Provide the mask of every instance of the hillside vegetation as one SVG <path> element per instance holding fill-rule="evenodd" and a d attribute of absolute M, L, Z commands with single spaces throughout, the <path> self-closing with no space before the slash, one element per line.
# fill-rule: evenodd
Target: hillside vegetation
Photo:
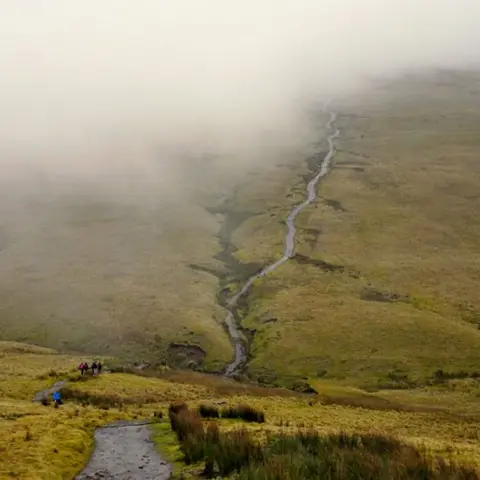
<path fill-rule="evenodd" d="M 444 74 L 433 77 L 407 77 L 394 83 L 380 84 L 368 95 L 339 102 L 333 107 L 340 114 L 337 123 L 341 131 L 333 170 L 320 184 L 318 203 L 306 209 L 299 217 L 296 257 L 264 279 L 257 281 L 244 305 L 242 325 L 253 339 L 248 374 L 253 378 L 272 384 L 293 384 L 298 377 L 332 379 L 366 388 L 411 387 L 430 383 L 440 370 L 453 377 L 478 377 L 480 368 L 480 304 L 477 292 L 480 268 L 479 246 L 480 166 L 478 159 L 480 116 L 480 79 L 477 75 Z M 301 195 L 309 172 L 306 165 L 294 172 L 297 178 L 288 182 L 280 178 L 277 187 L 264 189 L 264 204 L 277 215 L 275 221 L 245 220 L 232 238 L 239 250 L 236 254 L 242 262 L 268 263 L 282 250 L 283 231 L 278 225 Z M 242 197 L 238 202 L 239 206 L 249 201 Z M 310 166 L 319 158 L 311 157 Z"/>
<path fill-rule="evenodd" d="M 411 76 L 375 85 L 370 93 L 332 103 L 340 130 L 333 170 L 320 184 L 318 201 L 299 215 L 296 256 L 267 277 L 257 281 L 236 311 L 248 348 L 248 363 L 235 380 L 200 372 L 222 370 L 233 354 L 224 325 L 224 303 L 253 272 L 282 255 L 286 216 L 305 196 L 305 186 L 323 157 L 326 115 L 318 112 L 316 144 L 267 149 L 247 165 L 236 164 L 235 176 L 226 162 L 205 157 L 192 174 L 198 178 L 161 200 L 162 208 L 152 207 L 151 199 L 122 206 L 105 196 L 96 204 L 76 196 L 61 204 L 53 196 L 18 212 L 21 220 L 0 229 L 0 479 L 72 479 L 83 468 L 93 449 L 94 428 L 119 420 L 151 419 L 156 445 L 180 479 L 220 473 L 244 479 L 284 480 L 309 476 L 306 468 L 330 468 L 331 478 L 347 478 L 345 471 L 377 479 L 396 478 L 479 478 L 480 458 L 480 307 L 478 294 L 480 231 L 480 163 L 478 159 L 480 118 L 480 76 L 467 72 L 440 72 L 432 76 Z M 67 382 L 63 388 L 64 405 L 58 409 L 32 402 L 36 393 L 60 380 Z M 97 377 L 80 377 L 76 365 L 101 355 L 108 371 Z M 0 202 L 0 210 L 8 220 L 9 203 Z M 189 413 L 172 420 L 172 408 Z M 234 468 L 223 461 L 228 457 L 239 461 Z"/>
<path fill-rule="evenodd" d="M 0 333 L 2 339 L 39 344 L 64 351 L 120 356 L 131 361 L 166 362 L 185 367 L 192 363 L 207 370 L 221 370 L 232 357 L 232 349 L 223 324 L 225 312 L 217 303 L 218 280 L 229 268 L 222 262 L 223 240 L 217 235 L 225 221 L 220 208 L 237 188 L 263 172 L 282 171 L 285 178 L 291 172 L 284 164 L 304 158 L 301 148 L 280 139 L 281 145 L 260 147 L 216 156 L 200 151 L 192 158 L 179 158 L 165 179 L 161 173 L 153 172 L 147 184 L 137 184 L 131 179 L 127 191 L 115 191 L 116 178 L 92 179 L 92 185 L 49 183 L 30 186 L 28 194 L 19 185 L 0 191 Z M 181 348 L 185 345 L 196 345 L 195 349 Z M 254 195 L 262 196 L 261 187 Z"/>
<path fill-rule="evenodd" d="M 341 132 L 331 173 L 320 183 L 317 202 L 299 215 L 296 257 L 256 284 L 242 302 L 239 320 L 250 348 L 246 376 L 262 383 L 300 388 L 319 378 L 369 389 L 431 385 L 439 372 L 456 378 L 477 377 L 480 363 L 480 306 L 476 289 L 478 282 L 480 224 L 478 220 L 480 165 L 477 158 L 480 92 L 479 75 L 467 72 L 439 72 L 431 75 L 406 77 L 374 85 L 370 91 L 332 103 Z M 150 185 L 138 196 L 84 195 L 75 191 L 68 195 L 43 194 L 22 204 L 1 192 L 0 259 L 0 329 L 3 339 L 24 341 L 67 351 L 119 356 L 128 361 L 160 363 L 209 371 L 221 371 L 233 355 L 224 324 L 225 310 L 220 306 L 251 274 L 282 255 L 286 217 L 294 205 L 305 199 L 305 186 L 324 156 L 327 115 L 317 111 L 314 116 L 315 143 L 301 147 L 292 143 L 217 157 L 200 154 L 185 177 L 180 163 L 171 189 L 152 193 Z"/>
<path fill-rule="evenodd" d="M 71 479 L 85 464 L 93 448 L 93 432 L 96 427 L 122 419 L 151 419 L 154 423 L 154 438 L 162 455 L 174 464 L 177 473 L 194 479 L 204 469 L 196 462 L 186 466 L 183 449 L 170 428 L 167 413 L 169 404 L 187 402 L 191 409 L 209 405 L 208 411 L 235 409 L 241 405 L 248 405 L 253 411 L 265 412 L 259 423 L 245 423 L 238 419 L 220 419 L 219 424 L 222 432 L 236 432 L 245 428 L 257 439 L 266 439 L 276 435 L 295 435 L 300 429 L 323 436 L 335 434 L 392 436 L 421 450 L 428 460 L 439 456 L 463 464 L 480 465 L 479 411 L 472 408 L 469 415 L 452 414 L 447 404 L 442 404 L 440 395 L 437 399 L 437 408 L 423 408 L 417 401 L 417 393 L 411 392 L 400 400 L 387 400 L 388 394 L 384 397 L 339 387 L 324 388 L 319 395 L 306 395 L 280 389 L 270 389 L 213 376 L 168 370 L 163 373 L 144 371 L 142 376 L 126 373 L 106 373 L 96 377 L 81 377 L 75 369 L 77 358 L 18 344 L 2 343 L 2 362 L 6 369 L 2 376 L 0 428 L 0 478 L 43 479 Z M 62 392 L 66 403 L 58 409 L 32 402 L 32 389 L 52 383 L 63 378 L 69 382 Z M 54 373 L 49 368 L 61 364 L 65 371 Z M 24 389 L 17 385 L 20 378 Z M 22 368 L 22 355 L 26 362 Z M 49 381 L 43 380 L 46 373 Z"/>

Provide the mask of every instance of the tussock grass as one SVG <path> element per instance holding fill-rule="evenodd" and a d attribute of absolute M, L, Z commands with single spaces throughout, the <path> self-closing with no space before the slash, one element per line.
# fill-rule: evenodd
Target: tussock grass
<path fill-rule="evenodd" d="M 71 401 L 79 403 L 84 406 L 91 405 L 96 407 L 108 409 L 114 407 L 121 407 L 125 405 L 134 405 L 154 403 L 158 403 L 158 398 L 155 396 L 144 395 L 130 396 L 123 396 L 116 394 L 102 393 L 104 394 L 93 393 L 76 389 L 71 387 L 62 388 L 62 395 L 65 401 Z"/>
<path fill-rule="evenodd" d="M 176 434 L 187 465 L 204 461 L 204 474 L 207 478 L 224 477 L 237 473 L 237 478 L 252 479 L 290 480 L 302 478 L 365 479 L 442 479 L 474 480 L 478 478 L 479 473 L 475 468 L 438 458 L 428 457 L 427 452 L 388 435 L 379 433 L 351 434 L 345 432 L 322 434 L 313 429 L 297 431 L 293 433 L 268 434 L 263 442 L 254 437 L 250 431 L 244 428 L 222 432 L 216 422 L 210 422 L 206 428 L 197 412 L 189 410 L 186 404 L 170 406 L 170 420 L 172 429 Z"/>
<path fill-rule="evenodd" d="M 474 389 L 446 384 L 428 389 L 409 391 L 384 391 L 381 395 L 368 393 L 361 390 L 328 382 L 313 383 L 319 395 L 283 395 L 284 390 L 278 390 L 279 395 L 273 395 L 274 389 L 264 389 L 265 396 L 261 395 L 261 387 L 254 387 L 253 394 L 246 388 L 243 394 L 237 394 L 227 389 L 228 394 L 220 395 L 215 386 L 223 380 L 194 374 L 196 384 L 187 384 L 182 371 L 177 376 L 183 379 L 183 383 L 171 382 L 165 379 L 141 377 L 129 374 L 114 374 L 102 375 L 84 383 L 71 385 L 72 388 L 87 392 L 91 395 L 119 395 L 126 412 L 137 408 L 137 404 L 129 403 L 128 398 L 134 398 L 141 402 L 145 395 L 154 397 L 158 403 L 145 403 L 144 414 L 149 417 L 159 410 L 164 409 L 171 403 L 189 403 L 192 409 L 197 410 L 203 405 L 215 407 L 220 411 L 246 404 L 259 412 L 267 412 L 264 424 L 251 425 L 268 431 L 284 431 L 313 425 L 324 434 L 341 430 L 351 433 L 381 429 L 390 435 L 395 435 L 412 442 L 426 444 L 436 454 L 443 455 L 447 454 L 466 461 L 480 462 L 480 439 L 478 435 L 479 417 L 474 415 L 478 410 L 478 398 Z M 470 397 L 471 403 L 468 410 L 462 409 Z M 203 378 L 205 385 L 200 384 Z"/>
<path fill-rule="evenodd" d="M 80 382 L 70 386 L 77 392 L 85 392 L 92 396 L 101 396 L 105 394 L 114 395 L 122 399 L 125 403 L 129 403 L 130 399 L 137 397 L 139 400 L 146 398 L 154 400 L 158 403 L 175 399 L 195 399 L 207 394 L 207 389 L 200 385 L 183 385 L 179 388 L 173 383 L 162 379 L 146 377 L 123 373 L 116 374 L 102 374 L 86 382 Z"/>
<path fill-rule="evenodd" d="M 285 395 L 285 390 L 263 389 L 257 386 L 240 390 L 227 388 L 224 395 L 218 394 L 219 379 L 209 380 L 205 375 L 195 375 L 195 384 L 173 382 L 162 378 L 149 378 L 126 374 L 105 374 L 82 381 L 70 383 L 68 387 L 81 397 L 64 398 L 65 404 L 55 410 L 51 404 L 47 406 L 32 404 L 30 394 L 25 399 L 25 391 L 30 391 L 39 381 L 42 387 L 55 381 L 53 377 L 40 381 L 35 376 L 51 370 L 50 355 L 43 356 L 45 363 L 39 358 L 34 368 L 27 353 L 24 374 L 25 388 L 17 391 L 10 386 L 6 389 L 12 395 L 16 391 L 19 396 L 0 396 L 0 478 L 7 477 L 8 472 L 26 479 L 55 478 L 71 478 L 87 460 L 92 448 L 94 427 L 120 419 L 153 419 L 157 441 L 177 466 L 180 458 L 191 455 L 191 469 L 199 469 L 194 460 L 202 453 L 205 459 L 211 459 L 212 452 L 201 447 L 193 440 L 186 453 L 179 444 L 175 434 L 170 434 L 164 428 L 170 423 L 161 418 L 171 403 L 180 404 L 189 401 L 194 426 L 202 423 L 206 438 L 217 436 L 216 429 L 196 413 L 202 405 L 216 408 L 220 411 L 246 405 L 259 412 L 267 412 L 264 423 L 244 423 L 241 418 L 220 420 L 220 433 L 229 434 L 223 447 L 226 452 L 240 447 L 234 442 L 241 441 L 235 436 L 241 422 L 255 440 L 266 442 L 270 436 L 293 435 L 300 429 L 312 427 L 323 436 L 343 431 L 349 435 L 381 429 L 386 436 L 394 435 L 413 445 L 425 445 L 429 456 L 443 456 L 461 462 L 480 464 L 479 418 L 452 416 L 446 411 L 424 412 L 356 407 L 334 404 L 326 405 L 323 396 L 327 394 L 352 398 L 374 395 L 346 387 L 332 385 L 316 386 L 321 395 Z M 421 400 L 427 405 L 429 397 L 440 406 L 451 407 L 461 405 L 465 394 L 475 398 L 474 379 L 450 380 L 429 390 L 382 392 L 390 401 L 408 405 Z M 10 376 L 6 383 L 15 382 L 15 376 Z M 20 358 L 15 356 L 13 364 L 19 364 Z M 76 358 L 71 358 L 72 365 L 76 365 Z M 181 372 L 179 378 L 185 378 Z"/>
<path fill-rule="evenodd" d="M 171 428 L 176 434 L 187 465 L 206 459 L 205 472 L 209 476 L 213 475 L 214 464 L 218 466 L 219 474 L 223 476 L 229 475 L 240 468 L 245 461 L 258 457 L 259 449 L 249 441 L 249 433 L 245 430 L 232 431 L 225 435 L 221 434 L 216 424 L 211 422 L 206 429 L 198 412 L 192 411 L 184 404 L 169 406 L 169 413 Z"/>
<path fill-rule="evenodd" d="M 225 396 L 246 395 L 262 397 L 270 396 L 275 397 L 299 397 L 300 393 L 284 388 L 270 388 L 263 385 L 251 383 L 246 379 L 242 382 L 220 376 L 203 374 L 203 373 L 181 370 L 175 370 L 171 369 L 161 374 L 156 374 L 159 378 L 163 378 L 169 381 L 185 385 L 198 385 L 206 388 L 217 396 Z"/>
<path fill-rule="evenodd" d="M 221 415 L 222 418 L 237 419 L 237 418 L 247 422 L 264 423 L 265 421 L 265 416 L 264 412 L 252 407 L 244 404 L 233 407 L 229 407 L 222 410 Z"/>
<path fill-rule="evenodd" d="M 198 408 L 198 412 L 201 417 L 206 418 L 218 418 L 220 417 L 220 413 L 218 408 L 212 405 L 201 404 Z"/>
<path fill-rule="evenodd" d="M 170 405 L 169 410 L 169 417 L 172 430 L 176 433 L 179 441 L 182 442 L 189 436 L 203 435 L 203 424 L 201 418 L 197 412 L 189 410 L 186 404 L 176 404 L 174 405 Z"/>
<path fill-rule="evenodd" d="M 271 437 L 264 448 L 261 461 L 250 462 L 241 469 L 238 478 L 247 480 L 282 480 L 328 478 L 333 480 L 368 479 L 387 479 L 422 480 L 426 478 L 435 479 L 452 479 L 473 480 L 478 478 L 478 472 L 474 468 L 446 462 L 441 459 L 427 459 L 422 452 L 412 446 L 401 443 L 397 439 L 377 434 L 349 435 L 342 433 L 334 435 L 322 436 L 312 430 L 288 436 Z"/>

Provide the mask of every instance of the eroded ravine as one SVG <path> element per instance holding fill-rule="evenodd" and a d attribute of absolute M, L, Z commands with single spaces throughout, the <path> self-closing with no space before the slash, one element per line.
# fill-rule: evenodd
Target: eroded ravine
<path fill-rule="evenodd" d="M 234 313 L 238 305 L 239 299 L 245 295 L 256 280 L 269 274 L 287 261 L 293 256 L 295 248 L 296 229 L 295 222 L 297 217 L 304 208 L 314 202 L 317 194 L 316 189 L 321 178 L 325 176 L 328 172 L 335 152 L 334 139 L 339 136 L 339 131 L 335 124 L 336 118 L 336 114 L 328 110 L 328 106 L 324 106 L 324 111 L 329 114 L 329 120 L 326 125 L 326 129 L 329 133 L 327 138 L 328 146 L 328 151 L 322 161 L 319 170 L 313 178 L 307 185 L 307 196 L 304 202 L 295 206 L 288 216 L 286 222 L 287 230 L 285 236 L 285 243 L 283 256 L 275 262 L 268 265 L 259 272 L 252 276 L 245 282 L 241 288 L 227 303 L 228 313 L 225 320 L 232 343 L 234 347 L 234 356 L 233 360 L 227 367 L 225 371 L 225 376 L 231 376 L 236 373 L 241 366 L 245 364 L 247 357 L 240 329 L 236 325 Z"/>

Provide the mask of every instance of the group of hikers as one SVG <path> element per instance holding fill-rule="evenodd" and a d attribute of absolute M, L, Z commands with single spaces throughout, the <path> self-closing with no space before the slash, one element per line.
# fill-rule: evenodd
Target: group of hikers
<path fill-rule="evenodd" d="M 94 361 L 90 367 L 87 362 L 82 362 L 78 365 L 78 369 L 81 373 L 82 376 L 87 373 L 90 368 L 93 376 L 100 374 L 103 366 L 101 362 Z M 61 397 L 60 389 L 53 392 L 52 397 L 55 409 L 59 407 L 58 406 L 63 404 Z"/>
<path fill-rule="evenodd" d="M 100 361 L 96 362 L 94 361 L 90 367 L 87 362 L 83 362 L 79 364 L 78 369 L 81 373 L 81 375 L 83 375 L 87 373 L 90 368 L 91 370 L 91 374 L 94 375 L 100 374 L 102 369 L 102 365 Z"/>

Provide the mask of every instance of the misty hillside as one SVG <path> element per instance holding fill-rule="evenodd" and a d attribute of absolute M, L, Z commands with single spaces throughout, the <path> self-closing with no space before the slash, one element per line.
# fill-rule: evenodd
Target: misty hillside
<path fill-rule="evenodd" d="M 88 0 L 81 3 L 25 0 L 0 4 L 0 438 L 0 477 L 31 480 L 109 478 L 163 479 L 224 478 L 240 480 L 479 479 L 480 455 L 480 195 L 480 58 L 475 46 L 479 44 L 480 5 L 473 0 L 410 0 L 231 2 Z"/>
<path fill-rule="evenodd" d="M 444 73 L 386 82 L 359 96 L 346 97 L 337 107 L 340 132 L 333 169 L 321 185 L 316 209 L 309 207 L 297 217 L 296 257 L 258 282 L 243 297 L 237 316 L 250 356 L 245 374 L 258 381 L 279 385 L 301 384 L 308 378 L 346 378 L 364 385 L 421 384 L 439 370 L 470 373 L 478 371 L 478 316 L 475 249 L 479 238 L 474 206 L 478 184 L 477 139 L 479 85 L 477 75 Z M 305 145 L 286 144 L 252 149 L 232 156 L 199 155 L 191 167 L 192 157 L 180 157 L 170 175 L 171 186 L 159 191 L 136 184 L 109 183 L 102 194 L 102 181 L 66 183 L 46 179 L 27 190 L 2 190 L 1 317 L 2 337 L 56 348 L 66 351 L 114 355 L 140 362 L 167 363 L 210 371 L 223 369 L 233 356 L 225 325 L 226 303 L 252 274 L 282 255 L 286 218 L 292 207 L 304 198 L 305 183 L 318 168 L 312 161 L 325 147 L 325 115 L 318 110 L 309 120 L 318 137 Z"/>
<path fill-rule="evenodd" d="M 401 204 L 406 194 L 419 218 L 458 202 L 463 188 L 475 191 L 476 181 L 467 157 L 477 142 L 471 129 L 477 120 L 478 75 L 466 72 L 478 63 L 471 46 L 477 32 L 478 7 L 469 0 L 463 0 L 464 10 L 446 1 L 436 2 L 434 19 L 428 2 L 406 1 L 390 10 L 378 0 L 359 6 L 354 1 L 332 5 L 309 1 L 301 8 L 289 2 L 228 5 L 217 1 L 208 8 L 187 0 L 169 6 L 150 1 L 131 9 L 126 1 L 64 5 L 27 1 L 29 16 L 20 4 L 2 6 L 2 30 L 5 40 L 0 47 L 0 104 L 0 330 L 4 339 L 25 341 L 70 351 L 121 355 L 138 361 L 169 362 L 220 371 L 233 355 L 225 324 L 225 303 L 254 272 L 281 257 L 285 221 L 291 208 L 304 199 L 305 184 L 320 167 L 314 160 L 326 150 L 328 118 L 320 107 L 331 98 L 339 132 L 333 176 L 322 188 L 334 191 L 313 210 L 308 207 L 298 218 L 297 250 L 307 262 L 291 262 L 250 293 L 267 301 L 260 306 L 244 299 L 255 310 L 239 312 L 235 321 L 246 328 L 242 335 L 252 361 L 274 383 L 276 374 L 271 355 L 283 358 L 282 348 L 265 354 L 259 345 L 286 335 L 293 342 L 286 350 L 296 349 L 297 341 L 321 336 L 316 324 L 296 336 L 296 299 L 279 293 L 293 281 L 308 283 L 315 293 L 325 281 L 311 265 L 318 260 L 355 266 L 363 256 L 359 232 L 398 221 L 391 214 L 411 215 Z M 369 282 L 416 303 L 398 314 L 417 324 L 434 314 L 474 319 L 478 310 L 469 288 L 475 272 L 454 283 L 434 265 L 422 266 L 425 276 L 440 274 L 442 291 L 423 290 L 418 271 L 399 269 L 401 280 L 390 276 L 393 257 L 361 267 L 362 282 L 341 286 L 351 293 Z M 419 154 L 429 172 L 440 156 L 440 138 L 445 162 L 456 158 L 455 183 L 434 192 L 437 199 L 426 206 L 421 174 L 411 180 L 398 163 Z M 467 238 L 476 238 L 471 206 L 459 204 L 456 216 L 428 218 L 430 237 L 422 244 L 427 255 L 443 234 L 439 228 L 465 228 Z M 294 378 L 330 369 L 323 365 L 337 362 L 330 355 L 303 365 L 302 354 L 292 364 Z M 334 206 L 337 232 L 347 232 L 356 248 L 323 248 L 323 241 L 337 236 L 327 221 Z M 379 315 L 379 304 L 347 303 L 341 317 L 349 318 L 351 308 L 370 318 Z M 384 252 L 407 226 L 397 222 L 374 248 Z M 373 187 L 378 182 L 378 195 L 364 195 L 342 213 L 343 196 Z M 454 284 L 461 284 L 462 298 L 447 300 L 450 310 L 438 305 L 442 292 L 453 292 Z M 468 257 L 470 245 L 451 238 L 459 263 Z M 411 72 L 420 72 L 417 86 L 393 80 Z M 464 351 L 469 329 L 460 323 L 458 351 Z M 281 323 L 258 328 L 265 310 Z M 367 204 L 387 199 L 384 212 L 372 212 Z M 310 305 L 306 292 L 308 311 L 324 311 L 323 299 Z M 437 73 L 444 68 L 463 72 L 444 79 Z M 427 366 L 426 376 L 435 365 L 426 358 L 419 363 Z M 319 19 L 330 19 L 321 29 Z"/>

